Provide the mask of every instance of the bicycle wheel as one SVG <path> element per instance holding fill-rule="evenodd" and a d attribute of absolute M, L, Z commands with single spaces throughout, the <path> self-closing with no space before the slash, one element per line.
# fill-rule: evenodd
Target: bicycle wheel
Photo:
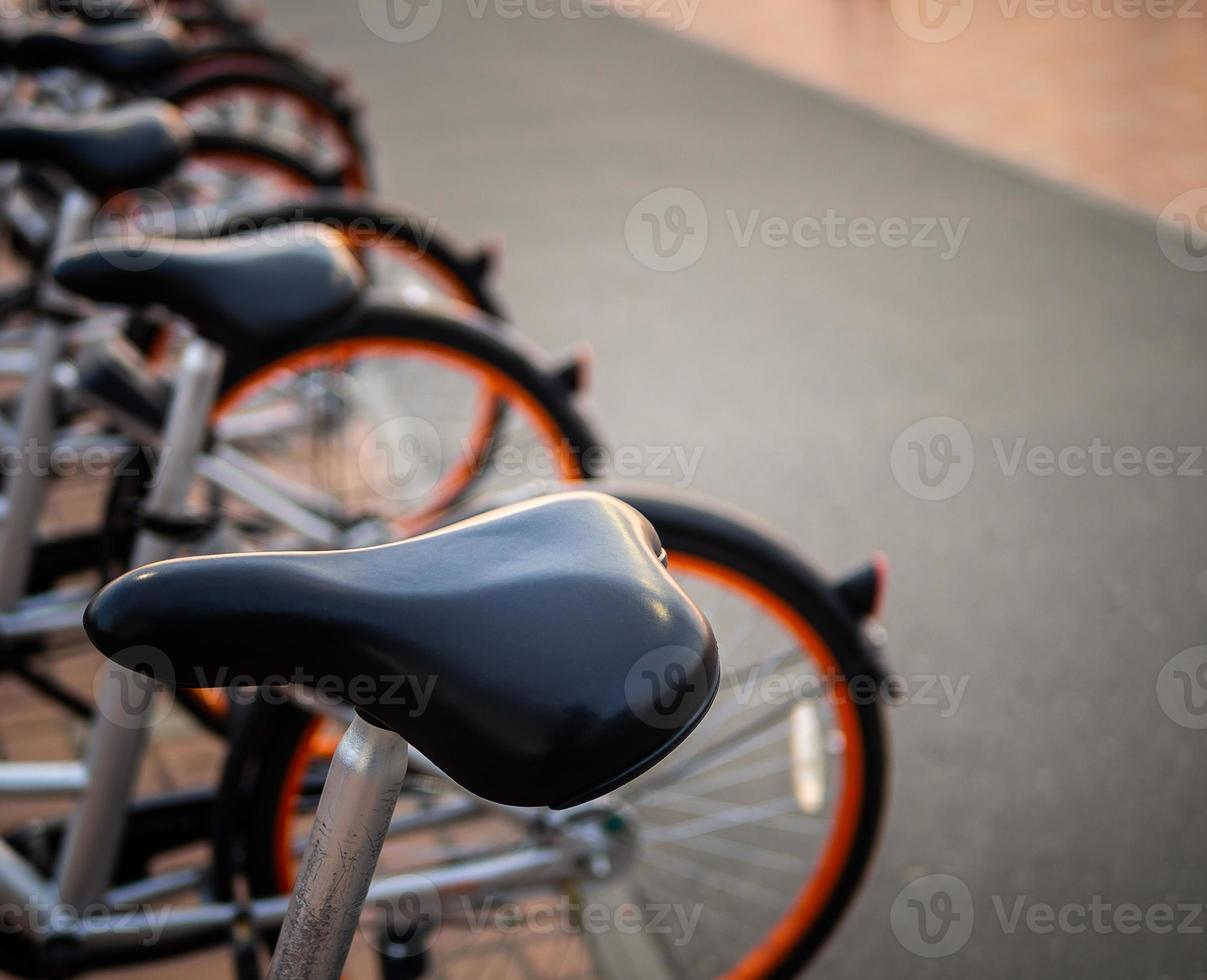
<path fill-rule="evenodd" d="M 358 130 L 355 110 L 329 82 L 304 77 L 294 66 L 269 53 L 216 50 L 188 64 L 157 89 L 157 95 L 178 105 L 194 130 L 200 133 L 224 133 L 269 143 L 301 159 L 317 170 L 339 173 L 341 186 L 350 191 L 364 191 L 370 184 L 367 147 Z"/>
<path fill-rule="evenodd" d="M 715 626 L 724 666 L 722 689 L 709 716 L 674 755 L 605 801 L 605 813 L 636 837 L 627 870 L 603 881 L 571 881 L 558 892 L 516 888 L 442 908 L 442 925 L 423 955 L 444 977 L 479 976 L 487 959 L 498 975 L 645 977 L 789 977 L 805 965 L 833 929 L 856 888 L 873 848 L 883 800 L 886 753 L 879 702 L 850 696 L 851 679 L 879 675 L 861 632 L 833 595 L 787 547 L 741 518 L 645 492 L 611 487 L 655 523 L 669 558 L 669 567 Z M 232 753 L 232 764 L 258 774 L 247 808 L 247 877 L 256 895 L 288 891 L 339 723 L 295 706 L 256 704 Z M 464 823 L 411 834 L 388 844 L 379 871 L 422 874 L 425 868 L 478 855 L 499 855 L 530 842 L 524 826 L 476 811 Z M 410 782 L 399 814 L 419 814 L 457 796 L 457 789 L 421 775 Z M 588 921 L 615 923 L 635 909 L 643 929 L 589 928 Z M 550 935 L 549 908 L 578 910 Z M 800 691 L 784 701 L 750 692 Z"/>
<path fill-rule="evenodd" d="M 136 244 L 150 237 L 173 237 L 184 234 L 208 235 L 232 211 L 311 194 L 324 183 L 324 178 L 301 161 L 277 149 L 242 138 L 224 135 L 201 138 L 173 174 L 151 187 L 132 188 L 112 194 L 100 203 L 92 224 L 93 237 L 118 237 Z"/>

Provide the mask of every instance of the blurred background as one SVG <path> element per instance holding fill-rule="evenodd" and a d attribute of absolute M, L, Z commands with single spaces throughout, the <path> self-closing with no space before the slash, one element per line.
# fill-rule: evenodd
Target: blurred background
<path fill-rule="evenodd" d="M 612 443 L 676 447 L 697 464 L 664 478 L 736 504 L 779 527 L 826 572 L 839 572 L 879 548 L 894 566 L 884 615 L 890 668 L 904 680 L 903 703 L 891 710 L 892 789 L 882 842 L 863 891 L 812 972 L 821 977 L 915 976 L 1196 978 L 1204 973 L 1207 880 L 1196 844 L 1207 808 L 1204 750 L 1207 702 L 1207 331 L 1207 4 L 1199 0 L 646 0 L 425 0 L 409 25 L 385 4 L 273 0 L 267 18 L 277 33 L 302 39 L 324 64 L 347 66 L 366 107 L 381 194 L 416 206 L 465 240 L 500 238 L 505 248 L 500 288 L 515 322 L 546 349 L 594 348 L 594 406 Z M 953 876 L 955 948 L 941 958 L 911 938 L 898 913 L 908 883 L 930 874 Z M 169 965 L 183 976 L 230 970 L 219 953 Z"/>

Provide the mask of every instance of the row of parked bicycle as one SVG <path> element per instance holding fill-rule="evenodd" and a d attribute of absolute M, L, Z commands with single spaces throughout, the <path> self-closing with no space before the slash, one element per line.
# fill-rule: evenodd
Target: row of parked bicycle
<path fill-rule="evenodd" d="M 66 976 L 226 945 L 239 978 L 259 977 L 274 945 L 284 948 L 270 975 L 338 976 L 346 950 L 332 937 L 320 955 L 289 899 L 304 859 L 302 906 L 340 905 L 384 976 L 780 976 L 799 971 L 835 926 L 869 860 L 882 806 L 886 766 L 881 697 L 884 675 L 869 629 L 884 583 L 879 561 L 839 581 L 824 580 L 780 537 L 728 507 L 608 476 L 606 446 L 583 407 L 584 361 L 550 356 L 523 335 L 494 293 L 492 252 L 451 242 L 426 216 L 375 200 L 361 118 L 346 85 L 219 0 L 32 2 L 0 24 L 0 196 L 4 238 L 0 272 L 0 428 L 5 449 L 0 536 L 0 668 L 87 728 L 80 762 L 0 761 L 0 969 L 22 976 Z M 61 680 L 88 601 L 102 583 L 159 559 L 224 553 L 341 552 L 403 541 L 392 548 L 332 556 L 186 562 L 118 581 L 93 604 L 88 628 L 102 652 L 163 682 L 203 738 L 223 739 L 221 774 L 181 792 L 137 796 L 133 787 L 158 715 L 121 669 L 103 671 L 93 699 Z M 342 745 L 397 775 L 371 740 L 383 726 L 413 743 L 359 895 L 322 890 L 307 842 L 356 817 Z M 617 727 L 610 678 L 620 687 L 644 728 Z M 20 822 L 3 800 L 71 800 Z M 706 616 L 721 653 L 711 649 L 693 609 Z"/>

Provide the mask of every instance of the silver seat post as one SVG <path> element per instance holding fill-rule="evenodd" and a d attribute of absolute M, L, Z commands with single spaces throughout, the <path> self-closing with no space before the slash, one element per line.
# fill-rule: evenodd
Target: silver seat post
<path fill-rule="evenodd" d="M 72 313 L 78 309 L 79 300 L 56 283 L 53 272 L 57 263 L 76 243 L 89 238 L 98 207 L 98 200 L 79 188 L 72 188 L 64 194 L 60 205 L 49 255 L 39 287 L 38 299 L 42 309 Z"/>
<path fill-rule="evenodd" d="M 338 980 L 351 946 L 407 767 L 408 744 L 395 732 L 377 727 L 357 714 L 338 746 L 330 766 L 283 927 L 269 969 L 268 980 Z"/>
<path fill-rule="evenodd" d="M 5 486 L 7 506 L 0 538 L 0 611 L 12 608 L 23 596 L 36 541 L 36 528 L 49 482 L 50 472 L 39 472 L 40 459 L 48 466 L 55 429 L 54 406 L 54 369 L 62 352 L 64 343 L 61 329 L 53 323 L 45 322 L 34 327 L 30 344 L 33 364 L 22 390 L 16 429 L 15 457 L 20 462 L 15 472 L 6 475 Z"/>
<path fill-rule="evenodd" d="M 79 909 L 98 900 L 109 885 L 121 841 L 125 815 L 152 714 L 154 681 L 106 661 L 107 674 L 100 685 L 98 705 L 90 733 L 87 761 L 88 788 L 72 815 L 55 871 L 62 904 Z M 196 469 L 196 458 L 203 451 L 211 409 L 220 381 L 224 352 L 200 338 L 192 342 L 183 353 L 152 483 L 145 500 L 147 512 L 171 518 L 184 515 Z M 146 529 L 135 540 L 133 567 L 172 556 L 175 542 Z"/>

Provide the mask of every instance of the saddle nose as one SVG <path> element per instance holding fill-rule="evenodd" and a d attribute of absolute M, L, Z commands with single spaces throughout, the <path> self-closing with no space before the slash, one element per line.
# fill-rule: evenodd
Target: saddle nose
<path fill-rule="evenodd" d="M 170 560 L 131 571 L 104 588 L 87 608 L 84 625 L 95 646 L 112 660 L 181 687 L 226 686 L 240 677 L 257 683 L 297 681 L 341 698 L 370 719 L 408 739 L 453 779 L 477 796 L 512 805 L 568 807 L 602 794 L 640 774 L 668 754 L 701 720 L 717 691 L 719 671 L 715 638 L 706 619 L 665 570 L 659 538 L 644 516 L 612 496 L 578 491 L 515 505 L 397 544 L 343 552 L 235 555 Z"/>

